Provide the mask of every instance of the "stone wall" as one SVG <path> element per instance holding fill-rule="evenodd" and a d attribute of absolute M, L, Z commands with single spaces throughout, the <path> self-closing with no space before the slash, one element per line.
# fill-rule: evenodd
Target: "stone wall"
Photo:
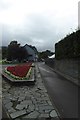
<path fill-rule="evenodd" d="M 79 70 L 80 72 L 79 63 L 80 60 L 76 59 L 63 59 L 59 60 L 53 59 L 47 59 L 45 63 L 59 73 L 61 73 L 61 75 L 62 75 L 73 82 L 76 82 L 74 83 L 78 82 L 79 78 L 80 80 Z"/>
<path fill-rule="evenodd" d="M 68 59 L 65 59 L 61 60 L 55 60 L 55 69 L 61 72 L 74 78 L 78 79 L 78 60 Z"/>

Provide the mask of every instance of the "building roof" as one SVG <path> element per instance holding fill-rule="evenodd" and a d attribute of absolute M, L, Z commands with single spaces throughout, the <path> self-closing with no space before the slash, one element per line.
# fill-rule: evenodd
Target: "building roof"
<path fill-rule="evenodd" d="M 27 46 L 33 49 L 36 54 L 39 52 L 37 50 L 36 47 L 31 45 L 25 44 L 24 47 Z"/>

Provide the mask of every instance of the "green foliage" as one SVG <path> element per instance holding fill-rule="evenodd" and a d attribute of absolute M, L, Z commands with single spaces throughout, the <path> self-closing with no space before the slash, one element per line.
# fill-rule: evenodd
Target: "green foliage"
<path fill-rule="evenodd" d="M 6 59 L 7 57 L 8 52 L 8 48 L 6 46 L 2 46 L 2 59 Z"/>
<path fill-rule="evenodd" d="M 63 39 L 57 43 L 55 45 L 55 55 L 56 59 L 72 58 L 75 58 L 80 57 L 80 30 L 79 30 L 75 32 L 74 32 L 71 34 L 67 36 Z"/>
<path fill-rule="evenodd" d="M 41 52 L 38 53 L 39 60 L 43 59 L 47 59 L 49 55 L 50 56 L 53 55 L 53 52 L 52 52 L 48 50 Z"/>
<path fill-rule="evenodd" d="M 25 58 L 28 54 L 26 50 L 22 47 L 21 48 L 20 43 L 19 45 L 17 41 L 11 41 L 9 45 L 8 46 L 8 55 L 7 59 L 8 61 L 17 60 L 20 62 L 24 59 L 25 59 Z"/>
<path fill-rule="evenodd" d="M 9 45 L 8 46 L 8 55 L 7 59 L 10 61 L 11 60 L 17 59 L 17 52 L 18 54 L 20 44 L 17 43 L 17 41 L 11 41 Z"/>

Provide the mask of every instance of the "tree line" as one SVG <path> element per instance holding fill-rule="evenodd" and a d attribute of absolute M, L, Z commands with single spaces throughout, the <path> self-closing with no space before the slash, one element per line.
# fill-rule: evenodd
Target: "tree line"
<path fill-rule="evenodd" d="M 46 51 L 38 52 L 38 59 L 41 60 L 45 60 L 49 57 L 47 56 L 51 56 L 56 53 L 49 51 L 51 50 L 44 50 Z"/>
<path fill-rule="evenodd" d="M 27 51 L 26 49 L 25 51 L 25 48 L 21 46 L 20 45 L 17 41 L 11 41 L 9 45 L 7 46 L 2 46 L 2 59 L 8 59 L 6 60 L 11 61 L 18 60 L 20 62 L 24 60 L 28 57 L 29 57 L 29 55 Z M 30 45 L 31 48 L 35 50 L 33 51 L 37 51 L 38 58 L 38 61 L 41 61 L 47 59 L 49 55 L 50 56 L 54 54 L 54 53 L 49 50 L 41 51 L 43 52 L 38 52 L 36 48 L 37 47 L 34 47 Z"/>

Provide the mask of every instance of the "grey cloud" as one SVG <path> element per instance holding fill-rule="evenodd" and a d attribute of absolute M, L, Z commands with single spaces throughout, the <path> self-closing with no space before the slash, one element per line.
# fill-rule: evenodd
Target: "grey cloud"
<path fill-rule="evenodd" d="M 41 39 L 43 42 L 43 48 L 45 48 L 49 45 L 50 48 L 49 42 L 52 38 L 53 40 L 53 37 L 55 33 L 51 31 L 54 31 L 54 28 L 53 30 L 51 29 L 49 24 L 47 20 L 42 16 L 38 15 L 35 16 L 35 15 L 31 16 L 30 15 L 29 20 L 30 21 L 29 25 L 26 25 L 26 20 L 23 27 L 19 29 L 20 28 L 11 29 L 13 28 L 8 28 L 8 26 L 4 26 L 3 35 L 3 44 L 6 44 L 4 43 L 13 39 L 17 39 L 19 41 L 24 44 L 28 43 L 36 45 L 36 47 L 39 47 L 39 50 L 41 46 L 42 48 L 42 44 L 40 47 L 40 43 L 39 40 Z M 52 42 L 50 42 L 51 44 L 52 46 Z M 35 38 L 36 40 L 36 41 L 34 40 Z"/>
<path fill-rule="evenodd" d="M 7 45 L 10 41 L 14 39 L 19 40 L 17 41 L 21 43 L 21 45 L 28 44 L 30 44 L 36 46 L 39 51 L 45 50 L 48 49 L 54 51 L 55 47 L 54 46 L 57 41 L 64 36 L 67 30 L 63 32 L 62 30 L 64 27 L 60 30 L 59 30 L 57 25 L 55 25 L 54 20 L 54 18 L 52 22 L 51 22 L 49 18 L 48 20 L 48 17 L 43 16 L 45 15 L 37 14 L 31 14 L 33 15 L 29 15 L 28 18 L 27 16 L 23 24 L 23 26 L 19 27 L 21 26 L 16 26 L 12 28 L 8 26 L 4 26 L 3 35 L 3 45 Z"/>

